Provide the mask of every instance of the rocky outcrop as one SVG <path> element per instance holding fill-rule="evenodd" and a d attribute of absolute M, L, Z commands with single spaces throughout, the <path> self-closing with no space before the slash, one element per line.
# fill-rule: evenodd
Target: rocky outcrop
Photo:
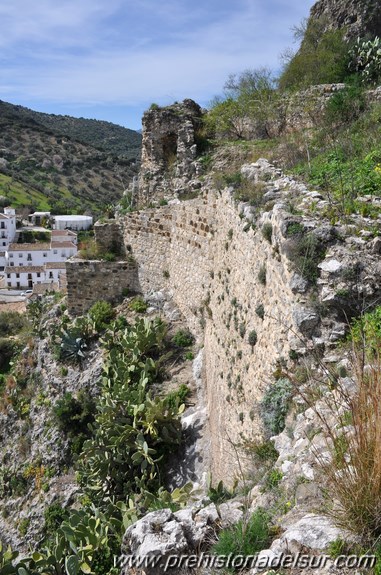
<path fill-rule="evenodd" d="M 202 113 L 201 107 L 192 100 L 188 99 L 164 108 L 153 106 L 143 115 L 143 132 L 141 166 L 136 197 L 132 199 L 139 205 L 147 205 L 151 202 L 170 198 L 174 195 L 188 194 L 200 185 L 194 178 L 200 173 L 201 167 L 197 159 Z"/>
<path fill-rule="evenodd" d="M 352 39 L 359 37 L 373 37 L 377 35 L 381 35 L 381 14 L 378 0 L 319 0 L 311 9 L 310 19 L 324 19 L 326 22 L 327 29 L 345 29 L 347 38 Z"/>

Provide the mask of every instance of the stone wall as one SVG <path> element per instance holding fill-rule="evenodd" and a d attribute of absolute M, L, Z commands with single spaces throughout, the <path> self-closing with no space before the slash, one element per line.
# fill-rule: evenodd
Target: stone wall
<path fill-rule="evenodd" d="M 265 388 L 273 381 L 272 374 L 280 358 L 287 358 L 293 336 L 293 312 L 306 301 L 292 292 L 290 285 L 292 275 L 287 257 L 280 254 L 276 247 L 284 217 L 282 211 L 276 210 L 264 216 L 264 221 L 272 222 L 273 230 L 272 244 L 265 240 L 260 228 L 254 230 L 238 210 L 229 190 L 222 192 L 210 192 L 201 198 L 169 206 L 129 214 L 124 219 L 124 242 L 138 262 L 138 282 L 144 294 L 167 287 L 205 350 L 205 382 L 211 436 L 213 477 L 230 483 L 238 472 L 238 465 L 231 444 L 258 438 L 262 430 L 257 408 Z M 250 345 L 248 337 L 254 329 L 258 339 L 256 345 Z M 264 309 L 264 318 L 260 319 L 255 310 L 261 304 Z M 266 283 L 258 279 L 262 269 L 266 270 Z"/>
<path fill-rule="evenodd" d="M 90 261 L 73 258 L 66 262 L 66 267 L 68 298 L 67 302 L 68 306 L 68 310 L 71 315 L 82 315 L 95 303 L 100 300 L 105 300 L 115 304 L 122 296 L 124 290 L 128 289 L 132 291 L 140 291 L 137 281 L 136 264 L 134 261 L 119 261 L 115 262 L 97 261 Z"/>
<path fill-rule="evenodd" d="M 121 224 L 114 220 L 110 220 L 105 222 L 97 222 L 94 227 L 95 237 L 96 242 L 102 254 L 109 252 L 120 256 L 125 254 Z"/>

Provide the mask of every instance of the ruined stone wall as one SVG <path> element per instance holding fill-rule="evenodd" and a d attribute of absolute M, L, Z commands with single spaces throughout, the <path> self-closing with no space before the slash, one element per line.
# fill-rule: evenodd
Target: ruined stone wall
<path fill-rule="evenodd" d="M 114 220 L 110 220 L 106 222 L 97 222 L 94 228 L 96 244 L 102 253 L 118 253 L 118 255 L 123 255 L 125 254 L 121 224 Z"/>
<path fill-rule="evenodd" d="M 105 300 L 114 303 L 120 299 L 125 289 L 129 289 L 133 291 L 140 291 L 137 282 L 136 265 L 134 261 L 120 261 L 116 262 L 96 261 L 90 261 L 73 258 L 66 262 L 66 267 L 68 299 L 67 301 L 68 310 L 71 315 L 82 315 L 95 303 L 100 300 Z"/>
<path fill-rule="evenodd" d="M 270 382 L 278 360 L 282 357 L 287 358 L 292 337 L 293 313 L 298 305 L 303 303 L 302 296 L 295 296 L 291 290 L 288 258 L 279 254 L 276 245 L 283 217 L 281 212 L 273 211 L 271 217 L 273 228 L 273 245 L 265 240 L 260 229 L 254 230 L 240 214 L 229 191 L 211 193 L 202 198 L 166 207 L 128 214 L 124 219 L 124 231 L 125 245 L 130 249 L 138 264 L 138 282 L 143 293 L 167 287 L 186 318 L 190 327 L 198 336 L 205 349 L 205 382 L 211 433 L 213 478 L 231 482 L 239 468 L 230 443 L 259 437 L 261 426 L 258 414 L 258 402 Z M 255 329 L 258 340 L 255 346 L 249 343 L 249 335 Z M 255 311 L 260 303 L 264 309 L 263 321 Z M 257 278 L 263 269 L 267 270 L 265 284 Z"/>
<path fill-rule="evenodd" d="M 138 195 L 133 200 L 140 206 L 148 205 L 154 201 L 191 191 L 193 178 L 200 172 L 200 166 L 197 160 L 198 149 L 197 139 L 202 120 L 202 111 L 199 105 L 190 99 L 163 108 L 157 107 L 152 107 L 144 113 L 142 122 L 143 126 L 141 169 L 139 175 Z"/>

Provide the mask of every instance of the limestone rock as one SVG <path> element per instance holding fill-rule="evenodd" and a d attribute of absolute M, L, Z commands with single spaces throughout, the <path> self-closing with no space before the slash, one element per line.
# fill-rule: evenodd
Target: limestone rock
<path fill-rule="evenodd" d="M 293 318 L 295 325 L 300 332 L 307 338 L 311 337 L 314 331 L 319 324 L 320 320 L 318 314 L 314 310 L 300 307 L 299 307 L 294 310 L 293 314 Z"/>

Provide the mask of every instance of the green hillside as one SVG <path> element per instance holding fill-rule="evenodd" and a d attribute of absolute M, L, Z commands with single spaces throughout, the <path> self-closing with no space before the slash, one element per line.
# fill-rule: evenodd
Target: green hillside
<path fill-rule="evenodd" d="M 2 203 L 9 203 L 16 207 L 27 207 L 33 209 L 49 209 L 53 212 L 80 213 L 88 211 L 96 215 L 102 212 L 105 205 L 115 203 L 119 200 L 131 180 L 138 173 L 139 163 L 137 157 L 140 152 L 139 144 L 141 137 L 138 133 L 108 123 L 42 114 L 0 101 L 0 194 L 6 198 Z M 66 123 L 58 121 L 54 128 L 54 118 L 66 119 Z M 41 119 L 48 123 L 52 117 L 52 127 L 42 124 Z M 99 145 L 102 139 L 104 144 L 103 148 Z M 66 124 L 66 134 L 62 133 Z M 70 136 L 68 126 L 72 127 Z M 116 147 L 121 151 L 118 155 Z M 76 139 L 74 132 L 79 135 Z"/>

